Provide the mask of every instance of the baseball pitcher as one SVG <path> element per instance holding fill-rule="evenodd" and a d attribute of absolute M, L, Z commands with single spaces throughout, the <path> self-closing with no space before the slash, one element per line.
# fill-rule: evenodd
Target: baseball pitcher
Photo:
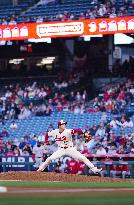
<path fill-rule="evenodd" d="M 58 122 L 58 129 L 53 130 L 48 132 L 46 135 L 45 139 L 45 143 L 47 142 L 49 137 L 51 136 L 54 137 L 55 140 L 58 145 L 58 150 L 51 155 L 51 156 L 47 158 L 45 162 L 41 164 L 41 165 L 37 171 L 43 171 L 51 162 L 51 161 L 61 157 L 65 155 L 67 155 L 77 160 L 84 162 L 93 172 L 97 174 L 101 172 L 102 169 L 99 169 L 92 164 L 88 159 L 73 147 L 72 135 L 79 132 L 84 132 L 80 129 L 67 129 L 66 126 L 67 122 L 66 122 L 62 120 Z M 87 140 L 88 142 L 90 138 L 89 133 L 86 133 L 84 134 L 86 142 Z"/>

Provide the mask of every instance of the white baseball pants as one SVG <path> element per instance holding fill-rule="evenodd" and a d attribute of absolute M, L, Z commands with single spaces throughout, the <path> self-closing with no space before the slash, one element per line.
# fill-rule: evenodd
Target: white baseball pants
<path fill-rule="evenodd" d="M 51 161 L 61 157 L 65 155 L 69 156 L 77 160 L 82 161 L 90 168 L 93 168 L 94 166 L 88 159 L 73 147 L 70 147 L 66 149 L 62 148 L 60 148 L 49 157 L 46 160 L 39 168 L 39 169 L 44 170 L 51 162 Z"/>

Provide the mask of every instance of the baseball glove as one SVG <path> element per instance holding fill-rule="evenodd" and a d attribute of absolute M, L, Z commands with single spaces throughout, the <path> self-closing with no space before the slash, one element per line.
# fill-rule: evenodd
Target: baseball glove
<path fill-rule="evenodd" d="M 84 134 L 84 138 L 86 143 L 90 141 L 92 137 L 89 131 L 86 131 Z"/>

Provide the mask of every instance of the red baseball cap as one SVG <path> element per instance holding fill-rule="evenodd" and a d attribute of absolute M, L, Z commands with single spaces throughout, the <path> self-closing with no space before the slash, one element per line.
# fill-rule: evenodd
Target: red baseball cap
<path fill-rule="evenodd" d="M 68 123 L 63 120 L 60 120 L 58 123 L 58 127 L 64 124 L 66 124 Z"/>

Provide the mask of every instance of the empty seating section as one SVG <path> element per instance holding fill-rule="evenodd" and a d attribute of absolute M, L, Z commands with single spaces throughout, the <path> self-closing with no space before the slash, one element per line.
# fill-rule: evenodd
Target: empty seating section
<path fill-rule="evenodd" d="M 31 0 L 22 0 L 22 2 L 21 0 L 17 6 L 13 6 L 12 4 L 0 5 L 0 18 L 7 18 L 8 16 L 15 15 L 20 15 L 22 11 L 26 11 L 27 7 L 28 9 L 30 5 L 31 6 L 33 1 Z"/>
<path fill-rule="evenodd" d="M 122 7 L 124 6 L 124 2 L 126 1 L 122 0 L 119 0 L 117 1 L 116 2 L 116 7 L 118 10 Z M 131 7 L 128 7 L 128 15 L 133 16 L 134 14 L 134 10 L 133 6 L 129 6 Z M 132 0 L 128 0 L 128 3 L 131 4 L 132 4 Z"/>
<path fill-rule="evenodd" d="M 57 14 L 63 14 L 65 10 L 66 11 L 74 15 L 74 19 L 79 19 L 79 17 L 81 13 L 86 13 L 89 9 L 93 10 L 96 5 L 99 9 L 99 7 L 102 2 L 101 0 L 100 1 L 98 0 L 98 4 L 97 5 L 91 0 L 69 0 L 55 1 L 55 3 L 50 3 L 46 5 L 38 4 L 39 0 L 23 0 L 18 2 L 20 3 L 16 6 L 14 6 L 10 4 L 4 5 L 0 5 L 0 19 L 4 18 L 8 18 L 7 17 L 15 14 L 16 15 L 20 17 L 18 19 L 17 17 L 17 22 L 20 23 L 22 22 L 24 17 L 30 17 L 32 21 L 35 21 L 35 18 L 39 16 L 43 17 L 47 17 L 47 21 L 51 20 L 55 20 L 55 16 L 59 15 Z M 127 7 L 128 13 L 127 11 L 128 15 L 134 15 L 134 10 L 132 0 L 128 0 L 128 4 L 129 6 L 126 5 L 124 0 L 117 0 L 115 6 L 117 12 L 122 8 L 125 6 L 126 9 Z M 132 3 L 132 7 L 131 5 Z M 22 13 L 23 11 L 23 15 Z"/>
<path fill-rule="evenodd" d="M 43 5 L 39 5 L 36 7 L 25 13 L 25 16 L 37 17 L 40 16 L 47 16 L 48 20 L 51 19 L 52 16 L 57 16 L 55 15 L 62 13 L 63 15 L 64 11 L 66 11 L 74 15 L 75 19 L 78 19 L 80 14 L 81 13 L 85 13 L 87 10 L 92 9 L 94 8 L 96 4 L 92 4 L 90 0 L 65 0 L 67 1 L 62 1 L 62 4 L 53 4 Z M 116 1 L 116 7 L 117 11 L 122 7 L 124 6 L 124 1 L 122 0 L 118 0 L 120 1 Z M 128 8 L 128 11 L 129 15 L 134 15 L 134 9 L 132 8 Z M 100 5 L 101 1 L 98 1 L 98 6 Z M 129 0 L 129 2 L 132 2 L 132 0 Z"/>
<path fill-rule="evenodd" d="M 2 125 L 0 125 L 0 131 L 5 126 L 10 134 L 10 137 L 8 138 L 4 138 L 4 140 L 19 138 L 23 137 L 25 132 L 27 132 L 30 134 L 38 134 L 41 132 L 46 133 L 47 130 L 50 124 L 51 124 L 55 127 L 53 128 L 57 128 L 57 122 L 62 119 L 67 121 L 68 123 L 68 127 L 71 128 L 80 128 L 85 129 L 86 125 L 90 126 L 91 128 L 94 124 L 97 125 L 101 122 L 101 119 L 102 113 L 93 113 L 87 114 L 89 113 L 80 114 L 76 114 L 69 112 L 54 112 L 50 115 L 52 116 L 42 117 L 32 117 L 31 119 L 23 120 L 16 120 L 18 127 L 16 130 L 16 131 L 11 130 L 10 125 L 12 121 L 10 120 L 8 120 L 4 126 Z M 132 128 L 119 128 L 115 130 L 115 132 L 117 135 L 117 137 L 120 133 L 120 130 L 124 130 L 125 132 L 125 134 L 134 133 L 134 127 Z M 108 119 L 109 122 L 113 117 L 114 116 L 110 113 L 107 113 Z M 131 107 L 131 112 L 134 112 L 134 107 Z M 134 115 L 132 118 L 134 123 Z"/>
<path fill-rule="evenodd" d="M 70 12 L 70 13 L 74 14 L 76 18 L 78 18 L 80 13 L 82 12 L 86 12 L 88 8 L 89 9 L 93 7 L 94 7 L 89 0 L 85 0 L 81 1 L 83 0 L 74 1 L 66 0 L 68 1 L 64 1 L 64 3 L 55 5 L 51 4 L 45 5 L 38 5 L 38 6 L 25 14 L 26 16 L 37 17 L 40 15 L 41 16 L 47 16 L 48 18 L 52 16 L 55 16 L 60 13 L 64 13 L 64 11 Z"/>

